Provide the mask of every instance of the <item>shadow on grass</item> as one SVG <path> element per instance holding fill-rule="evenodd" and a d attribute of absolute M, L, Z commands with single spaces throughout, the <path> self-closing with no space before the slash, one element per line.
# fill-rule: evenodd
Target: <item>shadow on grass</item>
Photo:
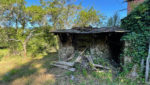
<path fill-rule="evenodd" d="M 5 83 L 10 83 L 15 80 L 19 78 L 26 77 L 27 77 L 37 72 L 39 68 L 34 67 L 34 64 L 39 63 L 42 65 L 41 67 L 46 69 L 46 71 L 49 71 L 51 67 L 50 65 L 51 61 L 53 61 L 57 60 L 57 53 L 49 53 L 49 54 L 40 59 L 34 59 L 31 61 L 23 65 L 10 70 L 9 72 L 5 73 L 6 74 L 2 76 L 2 81 L 1 79 L 0 83 L 4 82 L 3 83 L 7 82 Z"/>

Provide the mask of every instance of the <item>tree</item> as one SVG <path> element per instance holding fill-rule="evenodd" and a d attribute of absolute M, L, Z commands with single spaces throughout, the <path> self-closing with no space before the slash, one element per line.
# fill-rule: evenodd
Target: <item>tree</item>
<path fill-rule="evenodd" d="M 26 56 L 27 54 L 27 45 L 29 41 L 33 36 L 38 35 L 36 34 L 35 33 L 36 29 L 31 29 L 31 30 L 26 28 L 26 26 L 29 22 L 30 21 L 32 23 L 40 22 L 40 18 L 41 19 L 43 15 L 44 14 L 41 14 L 41 10 L 42 10 L 42 13 L 43 13 L 43 10 L 41 9 L 39 8 L 41 7 L 35 6 L 36 7 L 32 6 L 27 8 L 25 6 L 25 1 L 23 0 L 11 0 L 7 2 L 9 3 L 6 3 L 6 0 L 2 0 L 0 4 L 2 9 L 0 13 L 0 16 L 2 20 L 3 25 L 5 29 L 5 34 L 7 37 L 6 39 L 5 37 L 5 42 L 6 40 L 9 44 L 10 49 L 14 50 L 14 49 L 16 50 L 20 48 L 20 44 L 21 44 L 21 48 L 23 48 L 24 55 Z M 33 11 L 33 14 L 29 13 L 29 11 Z M 35 12 L 39 12 L 38 14 Z"/>
<path fill-rule="evenodd" d="M 96 11 L 93 7 L 88 10 L 86 9 L 87 10 L 82 10 L 80 11 L 78 17 L 77 15 L 76 25 L 79 26 L 83 27 L 84 26 L 95 25 L 100 22 L 100 18 L 102 18 L 104 17 L 100 14 L 98 13 L 100 12 Z"/>
<path fill-rule="evenodd" d="M 107 26 L 113 26 L 113 19 L 114 18 L 110 17 L 107 22 Z"/>
<path fill-rule="evenodd" d="M 71 27 L 73 23 L 76 16 L 76 14 L 80 8 L 80 6 L 78 5 L 73 5 L 74 1 L 68 0 L 41 0 L 41 3 L 43 7 L 46 11 L 47 18 L 49 19 L 48 22 L 49 20 L 48 24 L 49 22 L 51 26 L 55 29 L 64 29 L 68 27 Z"/>
<path fill-rule="evenodd" d="M 25 0 L 0 0 L 0 26 L 1 24 L 3 28 L 2 31 L 0 30 L 1 33 L 0 38 L 1 36 L 0 42 L 5 41 L 3 42 L 8 43 L 8 47 L 10 48 L 12 52 L 17 51 L 23 51 L 23 52 L 26 57 L 28 49 L 32 48 L 34 45 L 35 47 L 34 43 L 36 43 L 36 50 L 43 48 L 43 49 L 47 48 L 51 46 L 55 46 L 57 45 L 56 42 L 57 41 L 56 37 L 55 37 L 48 32 L 52 30 L 61 29 L 72 28 L 73 25 L 82 26 L 95 25 L 99 23 L 100 21 L 101 16 L 98 11 L 97 11 L 93 8 L 92 8 L 88 10 L 81 10 L 81 5 L 76 5 L 74 4 L 76 0 L 40 0 L 41 5 L 34 5 L 27 7 L 26 8 L 26 4 Z M 40 41 L 41 39 L 43 44 L 41 46 L 38 42 L 37 44 L 38 38 Z"/>
<path fill-rule="evenodd" d="M 74 5 L 74 1 L 76 0 L 40 0 L 42 5 L 42 8 L 46 11 L 45 16 L 46 16 L 46 20 L 43 21 L 46 21 L 47 25 L 43 27 L 45 29 L 43 29 L 45 34 L 43 35 L 45 36 L 47 40 L 45 40 L 48 44 L 49 43 L 49 44 L 50 47 L 52 43 L 55 47 L 57 50 L 57 46 L 56 48 L 57 44 L 56 43 L 58 39 L 55 39 L 57 38 L 51 35 L 49 34 L 51 33 L 47 33 L 47 30 L 49 30 L 49 31 L 53 29 L 54 30 L 58 29 L 62 29 L 71 28 L 74 23 L 75 18 L 78 12 L 78 10 L 82 7 L 79 5 Z M 49 29 L 44 27 L 48 27 L 46 26 L 50 26 Z M 49 42 L 48 41 L 48 40 L 52 42 L 51 43 L 51 44 Z M 47 36 L 48 36 L 50 37 L 48 38 Z"/>
<path fill-rule="evenodd" d="M 25 21 L 25 15 L 24 11 L 25 7 L 25 1 L 23 0 L 11 0 L 7 1 L 5 0 L 1 0 L 0 3 L 1 6 L 0 7 L 1 10 L 0 13 L 1 24 L 3 25 L 4 29 L 5 36 L 8 36 L 5 39 L 6 42 L 7 40 L 6 44 L 7 42 L 11 50 L 12 48 L 12 50 L 16 49 L 17 43 L 16 44 L 18 33 L 17 34 L 18 30 L 18 27 L 21 26 L 24 30 L 26 22 Z"/>
<path fill-rule="evenodd" d="M 114 17 L 110 17 L 107 22 L 107 26 L 120 26 L 121 20 L 120 22 L 120 18 L 118 14 L 119 13 L 116 13 L 112 16 Z"/>
<path fill-rule="evenodd" d="M 1 6 L 0 7 L 1 10 L 0 11 L 1 23 L 6 27 L 15 27 L 17 31 L 19 25 L 22 25 L 22 28 L 25 28 L 25 12 L 24 14 L 25 4 L 26 2 L 23 0 L 8 0 L 10 1 L 5 0 L 1 0 L 0 3 Z"/>
<path fill-rule="evenodd" d="M 45 14 L 46 16 L 46 11 L 40 6 L 29 6 L 31 7 L 27 7 L 25 11 L 28 16 L 28 21 L 32 27 L 39 27 L 43 26 L 43 22 L 45 21 L 43 21 Z"/>

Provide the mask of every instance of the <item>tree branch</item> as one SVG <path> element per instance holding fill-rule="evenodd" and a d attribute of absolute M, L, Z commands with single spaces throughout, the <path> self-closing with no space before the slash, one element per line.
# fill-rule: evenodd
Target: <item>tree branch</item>
<path fill-rule="evenodd" d="M 21 42 L 21 40 L 13 39 L 9 39 L 6 41 L 12 41 Z"/>
<path fill-rule="evenodd" d="M 37 36 L 43 34 L 41 33 L 34 34 L 32 33 L 36 31 L 34 30 L 32 30 L 29 34 L 25 40 L 25 42 L 28 42 L 33 36 Z"/>
<path fill-rule="evenodd" d="M 35 32 L 35 30 L 32 30 L 29 34 L 25 40 L 25 42 L 28 42 L 31 37 L 33 36 L 33 32 Z"/>

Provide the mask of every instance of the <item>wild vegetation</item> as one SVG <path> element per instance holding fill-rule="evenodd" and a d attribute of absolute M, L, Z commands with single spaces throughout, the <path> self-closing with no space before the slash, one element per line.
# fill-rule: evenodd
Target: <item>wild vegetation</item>
<path fill-rule="evenodd" d="M 145 71 L 141 63 L 143 62 L 141 61 L 146 61 L 148 54 L 149 45 L 150 35 L 150 22 L 149 24 L 150 20 L 150 1 L 148 0 L 146 1 L 142 4 L 141 4 L 132 11 L 127 17 L 122 20 L 122 24 L 121 27 L 131 31 L 132 32 L 125 36 L 124 36 L 123 40 L 126 40 L 128 44 L 129 47 L 125 50 L 123 56 L 129 56 L 131 58 L 131 62 L 128 62 L 126 66 L 125 67 L 127 73 L 132 70 L 130 69 L 135 65 L 136 65 L 139 67 L 136 69 L 140 76 L 138 77 L 144 78 L 144 72 L 145 74 L 144 70 Z M 145 63 L 144 65 L 146 65 Z"/>
<path fill-rule="evenodd" d="M 130 48 L 127 48 L 120 57 L 127 56 L 131 57 L 132 61 L 125 65 L 122 65 L 123 69 L 121 69 L 122 71 L 114 75 L 111 70 L 107 70 L 89 71 L 77 65 L 78 70 L 75 72 L 71 72 L 57 68 L 50 64 L 58 60 L 57 51 L 59 49 L 58 42 L 58 38 L 50 33 L 50 31 L 58 29 L 64 29 L 74 27 L 82 27 L 93 26 L 98 27 L 102 25 L 104 17 L 99 11 L 97 11 L 92 7 L 88 9 L 84 8 L 79 4 L 77 5 L 74 0 L 40 0 L 40 5 L 36 5 L 26 6 L 27 2 L 24 0 L 0 0 L 0 85 L 131 85 L 144 84 L 144 75 L 145 70 L 141 70 L 141 64 L 142 60 L 146 61 L 147 56 L 148 52 L 148 42 L 150 35 L 150 5 L 150 1 L 148 0 L 144 3 L 139 6 L 125 18 L 120 22 L 119 16 L 117 13 L 112 17 L 108 21 L 107 26 L 121 26 L 121 27 L 131 31 L 130 33 L 124 36 L 123 40 L 126 40 Z M 135 80 L 129 79 L 128 73 L 130 73 L 135 65 L 138 67 L 137 72 L 139 76 Z M 108 65 L 104 59 L 98 59 L 93 62 L 98 63 L 104 65 Z M 120 71 L 120 68 L 116 69 Z"/>
<path fill-rule="evenodd" d="M 87 9 L 86 10 L 81 7 L 81 5 L 73 5 L 74 1 L 62 0 L 54 0 L 56 1 L 50 0 L 40 0 L 40 5 L 28 6 L 26 6 L 26 4 L 25 0 L 11 0 L 9 1 L 5 0 L 1 0 L 0 3 L 0 22 L 1 26 L 0 28 L 0 32 L 2 35 L 0 37 L 1 47 L 6 47 L 10 49 L 11 53 L 18 54 L 23 54 L 19 52 L 23 52 L 24 56 L 25 56 L 30 52 L 31 54 L 35 54 L 46 51 L 51 47 L 55 48 L 57 51 L 58 47 L 56 41 L 57 43 L 57 38 L 54 36 L 50 34 L 50 31 L 57 29 L 64 29 L 69 28 L 73 26 L 84 26 L 93 25 L 99 22 L 102 16 L 93 8 Z M 40 42 L 37 41 L 41 40 L 40 41 Z"/>
<path fill-rule="evenodd" d="M 55 67 L 51 65 L 52 62 L 58 60 L 57 53 L 53 52 L 52 52 L 48 54 L 41 54 L 36 57 L 32 58 L 33 57 L 12 56 L 7 56 L 7 53 L 9 53 L 9 50 L 3 50 L 0 50 L 0 55 L 1 53 L 4 57 L 0 59 L 0 69 L 3 69 L 1 70 L 0 71 L 0 85 L 136 85 L 136 82 L 131 81 L 131 80 L 121 76 L 117 78 L 114 77 L 116 76 L 111 74 L 113 73 L 110 71 L 102 71 L 104 70 L 98 71 L 88 71 L 84 69 L 83 69 L 78 66 L 78 71 L 74 72 L 72 72 Z M 100 63 L 106 63 L 105 61 L 101 61 Z M 113 77 L 115 78 L 113 80 L 112 76 Z"/>

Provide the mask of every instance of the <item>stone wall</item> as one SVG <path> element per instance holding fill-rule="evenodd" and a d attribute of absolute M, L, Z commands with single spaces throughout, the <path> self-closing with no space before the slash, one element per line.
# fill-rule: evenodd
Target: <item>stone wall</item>
<path fill-rule="evenodd" d="M 128 15 L 136 6 L 145 1 L 146 0 L 136 0 L 132 1 L 129 1 L 128 4 Z"/>
<path fill-rule="evenodd" d="M 58 53 L 59 55 L 60 60 L 64 60 L 68 58 L 74 53 L 76 52 L 74 51 L 81 52 L 85 49 L 89 50 L 91 55 L 92 55 L 93 58 L 98 56 L 99 57 L 106 58 L 110 58 L 111 56 L 111 54 L 108 43 L 107 42 L 107 37 L 104 35 L 73 35 L 72 37 L 71 35 L 69 39 L 68 37 L 68 40 L 64 42 L 61 41 L 62 45 L 60 48 Z M 73 39 L 70 39 L 71 38 Z"/>
<path fill-rule="evenodd" d="M 109 59 L 111 57 L 111 53 L 110 52 L 109 47 L 106 43 L 102 41 L 103 42 L 99 42 L 99 44 L 95 45 L 94 46 L 90 48 L 90 52 L 93 57 L 93 58 L 98 57 Z"/>
<path fill-rule="evenodd" d="M 66 61 L 73 53 L 74 55 L 74 47 L 70 46 L 64 46 L 66 47 L 61 47 L 58 52 L 59 60 Z"/>

